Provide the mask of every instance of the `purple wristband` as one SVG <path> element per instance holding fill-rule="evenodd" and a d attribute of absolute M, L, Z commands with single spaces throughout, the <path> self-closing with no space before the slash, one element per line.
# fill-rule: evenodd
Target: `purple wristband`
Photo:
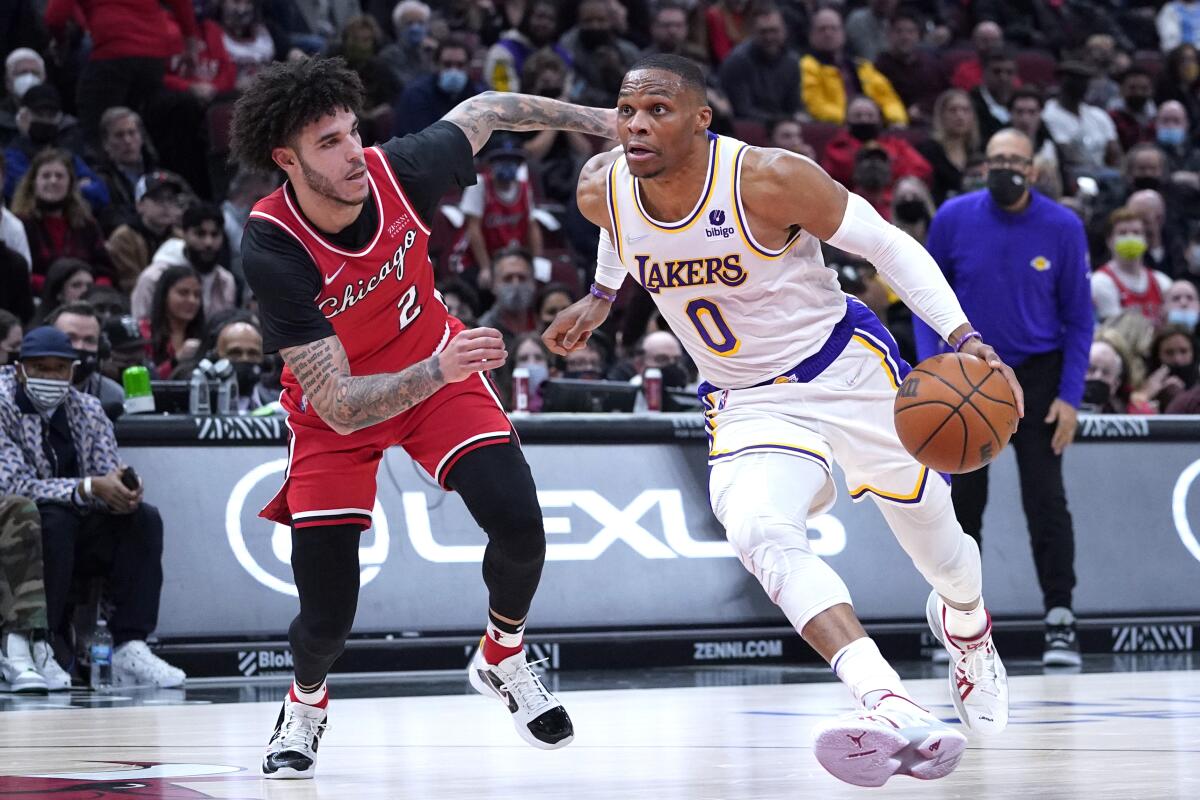
<path fill-rule="evenodd" d="M 954 347 L 954 352 L 959 353 L 966 342 L 973 339 L 982 340 L 982 335 L 976 331 L 969 331 L 961 337 L 958 343 Z"/>
<path fill-rule="evenodd" d="M 590 294 L 593 296 L 611 303 L 615 302 L 617 298 L 616 292 L 610 292 L 601 287 L 597 284 L 593 283 L 590 288 Z"/>

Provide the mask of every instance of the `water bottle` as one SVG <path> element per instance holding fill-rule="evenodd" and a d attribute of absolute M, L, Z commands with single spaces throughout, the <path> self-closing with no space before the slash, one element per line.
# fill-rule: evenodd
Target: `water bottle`
<path fill-rule="evenodd" d="M 223 416 L 234 415 L 238 414 L 239 394 L 236 373 L 231 362 L 227 359 L 221 359 L 212 366 L 211 374 L 218 383 L 217 394 L 216 413 Z"/>
<path fill-rule="evenodd" d="M 206 359 L 202 359 L 193 371 L 189 383 L 189 413 L 193 416 L 207 416 L 211 414 L 210 391 L 210 385 L 207 376 L 213 365 Z"/>
<path fill-rule="evenodd" d="M 89 685 L 93 691 L 102 692 L 112 687 L 112 673 L 113 639 L 104 619 L 99 619 L 91 638 L 89 647 L 90 657 L 90 676 Z"/>
<path fill-rule="evenodd" d="M 512 379 L 514 403 L 514 413 L 524 414 L 529 412 L 530 374 L 529 369 L 525 367 L 518 367 L 513 370 Z"/>

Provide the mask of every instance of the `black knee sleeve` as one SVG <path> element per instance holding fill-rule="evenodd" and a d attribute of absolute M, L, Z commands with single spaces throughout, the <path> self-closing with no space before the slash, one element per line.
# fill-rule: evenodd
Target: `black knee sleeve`
<path fill-rule="evenodd" d="M 292 530 L 292 565 L 300 601 L 300 613 L 292 622 L 289 632 L 297 681 L 304 685 L 313 685 L 323 680 L 332 665 L 341 654 L 352 627 L 356 611 L 360 579 L 360 570 L 358 554 L 361 528 L 355 524 Z"/>
<path fill-rule="evenodd" d="M 514 444 L 486 446 L 464 455 L 447 476 L 447 485 L 460 494 L 473 517 L 490 539 L 483 559 L 483 578 L 489 590 L 491 609 L 501 616 L 519 620 L 526 616 L 539 582 L 545 558 L 545 536 L 542 516 L 531 472 L 519 448 Z"/>

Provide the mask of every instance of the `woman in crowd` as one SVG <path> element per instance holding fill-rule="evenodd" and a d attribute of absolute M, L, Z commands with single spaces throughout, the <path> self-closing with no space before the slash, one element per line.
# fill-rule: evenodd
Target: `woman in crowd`
<path fill-rule="evenodd" d="M 62 257 L 76 258 L 91 265 L 97 277 L 111 280 L 112 270 L 101 229 L 79 192 L 79 184 L 69 152 L 57 149 L 45 149 L 35 156 L 28 171 L 16 187 L 11 210 L 23 221 L 31 252 L 31 286 L 36 293 L 42 291 L 50 264 Z"/>
<path fill-rule="evenodd" d="M 167 379 L 180 362 L 194 358 L 199 351 L 205 328 L 202 304 L 201 285 L 198 273 L 189 266 L 173 266 L 164 271 L 156 286 L 150 318 L 141 320 L 142 334 L 148 340 L 147 353 L 154 365 L 154 377 Z"/>
<path fill-rule="evenodd" d="M 1170 100 L 1175 100 L 1183 104 L 1188 114 L 1192 129 L 1195 130 L 1200 120 L 1200 59 L 1195 48 L 1189 44 L 1182 44 L 1170 51 L 1167 55 L 1164 67 L 1158 78 L 1155 91 L 1155 102 L 1159 106 Z"/>
<path fill-rule="evenodd" d="M 571 305 L 574 301 L 573 293 L 567 285 L 560 283 L 551 283 L 541 289 L 537 302 L 537 311 L 539 319 L 539 330 L 545 330 L 559 312 Z"/>
<path fill-rule="evenodd" d="M 506 410 L 514 410 L 516 404 L 513 390 L 512 373 L 515 368 L 525 368 L 529 373 L 529 412 L 541 412 L 542 404 L 541 387 L 547 378 L 558 377 L 558 372 L 553 363 L 551 355 L 542 342 L 539 334 L 530 332 L 518 335 L 514 340 L 511 356 L 508 361 L 498 372 L 493 374 L 505 400 Z"/>
<path fill-rule="evenodd" d="M 43 319 L 52 311 L 61 305 L 83 299 L 94 284 L 94 279 L 90 265 L 76 258 L 65 257 L 57 260 L 51 265 L 47 274 L 38 311 L 38 318 Z"/>
<path fill-rule="evenodd" d="M 942 93 L 935 102 L 932 123 L 931 138 L 919 144 L 917 148 L 933 168 L 932 194 L 938 205 L 963 190 L 963 173 L 971 156 L 979 152 L 981 147 L 979 127 L 969 95 L 960 89 L 951 89 Z"/>
<path fill-rule="evenodd" d="M 1147 377 L 1132 398 L 1139 410 L 1145 413 L 1160 413 L 1165 411 L 1175 397 L 1197 384 L 1197 367 L 1195 342 L 1187 329 L 1177 325 L 1166 325 L 1156 333 L 1151 343 Z"/>

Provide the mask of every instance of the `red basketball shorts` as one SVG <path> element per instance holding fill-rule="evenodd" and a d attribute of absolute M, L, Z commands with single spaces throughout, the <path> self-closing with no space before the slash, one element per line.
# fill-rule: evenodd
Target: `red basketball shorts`
<path fill-rule="evenodd" d="M 355 524 L 370 528 L 376 493 L 376 475 L 384 450 L 398 445 L 442 486 L 457 459 L 477 448 L 516 440 L 511 424 L 488 378 L 477 373 L 458 383 L 446 385 L 418 405 L 389 420 L 346 435 L 337 434 L 312 413 L 289 413 L 286 423 L 289 430 L 289 459 L 284 484 L 275 497 L 260 513 L 263 518 L 299 528 L 327 525 Z"/>

